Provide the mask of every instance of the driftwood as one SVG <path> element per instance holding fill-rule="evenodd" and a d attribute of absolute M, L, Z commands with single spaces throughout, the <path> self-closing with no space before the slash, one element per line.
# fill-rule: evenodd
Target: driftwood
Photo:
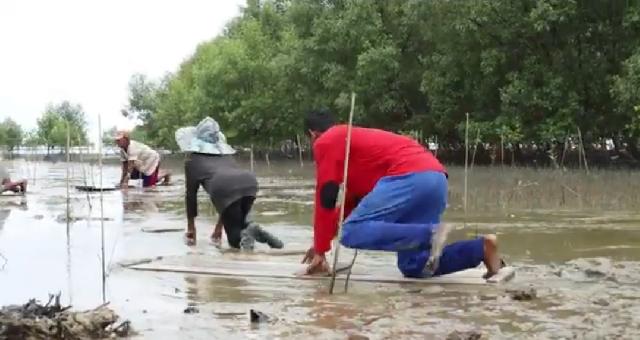
<path fill-rule="evenodd" d="M 99 339 L 121 337 L 127 337 L 133 334 L 129 320 L 116 324 L 119 318 L 114 311 L 107 307 L 108 303 L 91 310 L 74 312 L 70 310 L 71 306 L 61 306 L 60 301 L 60 295 L 49 295 L 49 301 L 43 306 L 33 298 L 23 305 L 14 305 L 3 307 L 0 311 L 0 339 L 24 339 L 28 340 L 43 339 Z"/>

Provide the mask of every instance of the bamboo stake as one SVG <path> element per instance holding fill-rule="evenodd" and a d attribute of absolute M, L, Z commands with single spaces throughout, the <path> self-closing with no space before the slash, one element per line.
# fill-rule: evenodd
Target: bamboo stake
<path fill-rule="evenodd" d="M 70 160 L 70 156 L 69 152 L 70 146 L 70 128 L 67 120 L 67 128 L 66 151 L 66 211 L 67 229 L 69 229 L 70 213 L 70 165 L 69 167 Z"/>
<path fill-rule="evenodd" d="M 70 211 L 70 173 L 69 169 L 70 157 L 69 151 L 70 147 L 70 129 L 68 121 L 67 124 L 66 153 L 66 224 L 67 266 L 67 275 L 69 295 L 69 300 L 71 304 L 72 299 L 71 295 L 72 290 L 71 273 L 71 243 L 70 228 L 71 224 Z"/>
<path fill-rule="evenodd" d="M 583 140 L 582 137 L 581 130 L 578 126 L 578 133 L 579 143 L 580 143 L 579 147 L 581 151 L 582 157 L 587 174 L 589 173 L 589 169 L 585 151 L 584 146 Z"/>
<path fill-rule="evenodd" d="M 347 188 L 349 159 L 350 155 L 351 136 L 356 95 L 353 91 L 351 97 L 351 107 L 347 131 L 347 137 L 345 147 L 345 159 L 343 175 L 340 210 L 338 228 L 338 236 L 334 242 L 334 254 L 332 270 L 332 277 L 331 279 L 329 293 L 333 294 L 337 272 L 337 267 L 340 249 L 340 244 L 339 240 L 343 226 L 346 194 Z M 348 285 L 348 281 L 355 258 L 357 255 L 357 249 L 348 271 L 349 270 L 345 284 L 345 292 Z"/>
<path fill-rule="evenodd" d="M 469 117 L 469 113 L 466 113 L 465 139 L 465 157 L 464 180 L 464 198 L 463 202 L 464 216 L 464 222 L 463 224 L 466 229 L 467 222 L 468 190 L 468 158 L 469 154 L 468 149 L 468 137 Z"/>
<path fill-rule="evenodd" d="M 578 161 L 579 169 L 582 170 L 582 150 L 580 145 L 578 145 Z"/>
<path fill-rule="evenodd" d="M 267 149 L 265 153 L 265 159 L 267 164 L 267 168 L 269 169 L 271 168 L 270 163 L 270 157 L 271 143 L 272 145 L 271 141 L 270 141 Z"/>
<path fill-rule="evenodd" d="M 302 146 L 301 144 L 300 135 L 299 134 L 296 134 L 297 143 L 299 156 L 300 164 L 301 169 L 304 165 L 303 160 Z"/>
<path fill-rule="evenodd" d="M 253 144 L 251 144 L 250 149 L 250 168 L 253 173 L 254 171 L 254 151 Z"/>
<path fill-rule="evenodd" d="M 102 116 L 98 115 L 98 126 L 99 142 L 98 149 L 99 153 L 98 158 L 99 167 L 100 201 L 101 241 L 101 252 L 102 286 L 102 297 L 103 303 L 106 303 L 106 279 L 105 256 L 105 247 L 104 224 L 104 215 L 103 192 L 103 175 L 102 152 L 102 146 L 103 142 L 102 137 L 101 121 L 101 117 Z"/>
<path fill-rule="evenodd" d="M 502 132 L 501 135 L 501 167 L 504 168 L 504 135 Z"/>
<path fill-rule="evenodd" d="M 83 151 L 84 150 L 80 149 L 79 158 L 82 167 L 83 179 L 84 185 L 87 186 L 88 184 L 87 177 L 87 173 L 84 162 Z M 89 191 L 86 192 L 86 197 L 89 208 L 89 215 L 91 215 L 92 207 L 91 199 L 90 198 Z"/>
<path fill-rule="evenodd" d="M 478 127 L 477 132 L 476 139 L 474 145 L 474 149 L 471 162 L 470 169 L 472 171 L 474 166 L 475 158 L 479 142 L 480 142 L 480 130 Z"/>
<path fill-rule="evenodd" d="M 568 135 L 564 140 L 564 146 L 563 150 L 562 155 L 560 166 L 562 168 L 564 168 L 564 162 L 568 146 Z"/>

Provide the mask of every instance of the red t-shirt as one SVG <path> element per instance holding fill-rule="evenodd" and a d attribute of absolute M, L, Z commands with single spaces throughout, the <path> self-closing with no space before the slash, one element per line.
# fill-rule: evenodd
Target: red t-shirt
<path fill-rule="evenodd" d="M 345 219 L 355 207 L 358 201 L 371 191 L 379 179 L 386 176 L 402 175 L 414 172 L 431 171 L 446 172 L 445 168 L 428 150 L 411 138 L 392 133 L 384 130 L 354 127 L 352 131 L 345 203 Z M 330 182 L 342 183 L 344 170 L 345 151 L 347 134 L 347 125 L 338 125 L 329 129 L 318 138 L 313 145 L 313 151 L 316 167 L 316 188 L 314 210 L 314 248 L 316 252 L 322 254 L 331 249 L 331 241 L 336 234 L 339 216 L 339 208 L 326 209 L 322 206 L 320 194 L 324 185 Z"/>

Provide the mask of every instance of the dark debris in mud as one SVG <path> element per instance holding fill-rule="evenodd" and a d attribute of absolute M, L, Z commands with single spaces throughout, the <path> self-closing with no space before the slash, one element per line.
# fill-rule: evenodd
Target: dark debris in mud
<path fill-rule="evenodd" d="M 250 309 L 249 314 L 251 323 L 257 323 L 268 322 L 270 319 L 270 317 L 264 313 L 253 309 Z"/>
<path fill-rule="evenodd" d="M 520 301 L 529 301 L 533 300 L 537 298 L 537 292 L 535 288 L 528 288 L 530 289 L 525 289 L 507 290 L 507 294 L 508 292 L 513 300 Z"/>
<path fill-rule="evenodd" d="M 451 333 L 446 337 L 446 340 L 479 340 L 483 338 L 481 333 L 480 333 L 476 331 L 469 331 L 463 332 L 459 331 L 455 331 Z"/>
<path fill-rule="evenodd" d="M 32 299 L 23 305 L 13 305 L 2 307 L 0 311 L 0 339 L 24 339 L 28 340 L 45 339 L 98 339 L 124 337 L 134 335 L 129 320 L 116 325 L 119 317 L 105 304 L 91 310 L 74 312 L 70 310 L 71 306 L 61 306 L 60 301 L 60 294 L 50 296 L 48 301 L 44 306 Z"/>
<path fill-rule="evenodd" d="M 194 306 L 188 306 L 183 312 L 186 314 L 196 314 L 200 312 L 198 308 Z"/>
<path fill-rule="evenodd" d="M 254 309 L 250 309 L 249 312 L 249 321 L 251 321 L 251 323 L 259 323 L 272 321 L 272 318 L 268 315 L 260 311 Z"/>

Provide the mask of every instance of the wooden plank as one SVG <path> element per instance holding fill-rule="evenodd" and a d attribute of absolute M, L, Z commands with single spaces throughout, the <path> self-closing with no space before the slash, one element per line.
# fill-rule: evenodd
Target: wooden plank
<path fill-rule="evenodd" d="M 147 233 L 167 233 L 180 232 L 184 232 L 185 230 L 185 228 L 142 228 L 141 231 Z"/>
<path fill-rule="evenodd" d="M 6 191 L 1 193 L 0 192 L 0 197 L 24 197 L 25 195 L 25 193 L 21 192 L 16 193 L 11 191 Z"/>
<path fill-rule="evenodd" d="M 75 186 L 76 189 L 80 191 L 89 192 L 97 192 L 101 191 L 105 192 L 108 191 L 112 191 L 119 190 L 119 188 L 113 187 L 105 187 L 101 188 L 94 186 L 86 185 L 88 186 L 81 185 L 79 186 Z"/>
<path fill-rule="evenodd" d="M 256 277 L 313 280 L 325 280 L 331 278 L 327 276 L 314 276 L 300 275 L 305 268 L 303 264 L 289 262 L 253 261 L 238 261 L 217 259 L 203 263 L 202 259 L 193 259 L 185 258 L 179 261 L 163 261 L 147 263 L 131 266 L 131 269 L 144 271 L 167 272 L 223 276 L 243 277 L 247 278 Z M 394 268 L 376 266 L 364 268 L 355 266 L 351 276 L 352 281 L 384 283 L 447 284 L 462 284 L 466 285 L 493 284 L 510 281 L 515 275 L 515 267 L 506 267 L 501 269 L 500 273 L 488 280 L 481 278 L 485 271 L 483 267 L 474 268 L 459 272 L 441 276 L 423 279 L 405 278 Z M 344 279 L 345 275 L 339 274 L 339 278 Z"/>
<path fill-rule="evenodd" d="M 90 192 L 98 192 L 103 191 L 103 192 L 120 190 L 120 188 L 118 187 L 103 187 L 101 188 L 96 186 L 88 185 L 79 185 L 74 187 L 79 191 Z M 136 187 L 131 185 L 127 188 L 132 189 Z"/>
<path fill-rule="evenodd" d="M 250 258 L 256 255 L 266 255 L 279 256 L 300 255 L 304 255 L 308 249 L 290 249 L 292 248 L 284 249 L 256 249 L 250 252 L 238 250 L 239 249 L 229 248 L 218 248 L 221 253 L 225 255 L 230 255 L 239 258 L 244 258 L 242 257 Z"/>

